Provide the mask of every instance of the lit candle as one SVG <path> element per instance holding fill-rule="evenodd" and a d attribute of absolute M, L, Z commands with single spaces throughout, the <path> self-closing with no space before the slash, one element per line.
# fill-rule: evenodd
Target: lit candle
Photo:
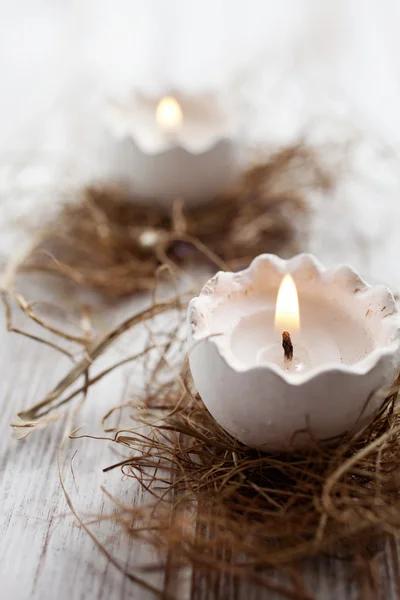
<path fill-rule="evenodd" d="M 160 100 L 157 106 L 156 113 L 156 120 L 160 127 L 166 132 L 174 133 L 178 130 L 182 123 L 183 117 L 182 110 L 177 100 L 171 96 L 167 96 Z"/>
<path fill-rule="evenodd" d="M 260 350 L 257 357 L 258 364 L 264 364 L 272 361 L 280 366 L 286 371 L 301 371 L 311 367 L 309 354 L 305 348 L 299 343 L 292 344 L 300 329 L 300 316 L 297 290 L 293 278 L 288 273 L 283 279 L 278 292 L 275 314 L 275 332 L 282 337 L 282 342 L 273 344 Z"/>
<path fill-rule="evenodd" d="M 382 286 L 369 287 L 348 265 L 325 270 L 311 255 L 300 255 L 286 262 L 272 255 L 263 255 L 255 259 L 248 269 L 239 273 L 219 273 L 206 284 L 198 298 L 192 299 L 188 311 L 188 338 L 191 344 L 189 358 L 194 381 L 205 405 L 221 426 L 246 445 L 268 450 L 287 450 L 294 446 L 303 446 L 318 440 L 326 440 L 363 427 L 370 421 L 384 398 L 382 390 L 391 383 L 399 368 L 400 356 L 399 321 L 395 302 L 389 290 Z"/>
<path fill-rule="evenodd" d="M 118 154 L 118 176 L 138 196 L 169 205 L 177 198 L 183 199 L 186 204 L 195 204 L 207 201 L 235 183 L 239 172 L 237 148 L 235 141 L 235 133 L 236 123 L 227 107 L 222 106 L 216 96 L 210 94 L 193 96 L 177 94 L 158 97 L 142 95 L 138 93 L 127 103 L 115 102 L 109 105 L 107 113 L 108 121 L 113 133 L 124 147 Z"/>

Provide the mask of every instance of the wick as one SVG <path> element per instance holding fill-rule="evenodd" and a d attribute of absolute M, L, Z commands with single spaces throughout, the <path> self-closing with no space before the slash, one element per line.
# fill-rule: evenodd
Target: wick
<path fill-rule="evenodd" d="M 293 358 L 293 345 L 291 339 L 290 333 L 287 331 L 283 331 L 282 336 L 282 348 L 283 346 L 285 360 L 291 361 Z"/>

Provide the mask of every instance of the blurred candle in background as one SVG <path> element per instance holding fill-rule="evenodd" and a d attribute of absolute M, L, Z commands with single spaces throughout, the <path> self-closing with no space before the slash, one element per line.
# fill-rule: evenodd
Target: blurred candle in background
<path fill-rule="evenodd" d="M 178 198 L 182 199 L 185 204 L 194 204 L 208 201 L 234 183 L 239 172 L 236 132 L 238 118 L 217 96 L 211 93 L 190 96 L 176 92 L 168 95 L 158 96 L 147 96 L 138 92 L 125 102 L 110 102 L 106 113 L 109 130 L 124 146 L 126 155 L 124 163 L 129 165 L 130 174 L 129 178 L 133 193 L 139 197 L 168 205 Z"/>

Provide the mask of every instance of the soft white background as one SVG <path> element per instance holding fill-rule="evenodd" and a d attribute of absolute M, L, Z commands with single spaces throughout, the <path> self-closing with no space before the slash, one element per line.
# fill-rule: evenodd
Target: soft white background
<path fill-rule="evenodd" d="M 323 142 L 354 140 L 348 156 L 351 177 L 342 177 L 337 196 L 318 206 L 310 248 L 326 261 L 349 261 L 368 275 L 400 288 L 400 274 L 395 271 L 400 248 L 400 171 L 397 152 L 400 147 L 400 45 L 399 40 L 400 2 L 396 0 L 302 0 L 246 0 L 191 0 L 16 0 L 11 3 L 0 1 L 0 187 L 5 211 L 11 197 L 14 209 L 26 199 L 28 207 L 45 200 L 53 205 L 57 195 L 86 181 L 122 174 L 119 144 L 105 128 L 102 117 L 103 103 L 108 98 L 125 98 L 134 88 L 152 92 L 173 86 L 191 91 L 212 89 L 219 93 L 229 93 L 235 101 L 246 145 L 271 146 L 291 142 L 304 133 Z"/>

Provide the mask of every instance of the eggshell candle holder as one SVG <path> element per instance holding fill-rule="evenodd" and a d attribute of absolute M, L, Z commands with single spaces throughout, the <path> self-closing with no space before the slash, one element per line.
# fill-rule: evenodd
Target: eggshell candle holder
<path fill-rule="evenodd" d="M 175 128 L 161 126 L 157 119 L 158 108 L 163 95 L 146 95 L 137 93 L 127 101 L 110 102 L 106 110 L 108 124 L 111 130 L 124 146 L 124 163 L 127 167 L 126 180 L 131 182 L 133 192 L 138 196 L 151 199 L 161 204 L 169 205 L 177 198 L 183 198 L 186 204 L 198 204 L 209 200 L 234 183 L 239 173 L 237 146 L 234 141 L 235 119 L 231 109 L 214 94 L 205 94 L 192 96 L 175 91 L 163 98 L 177 103 L 178 116 L 181 121 Z M 167 119 L 172 115 L 166 113 Z"/>
<path fill-rule="evenodd" d="M 302 447 L 319 440 L 330 440 L 346 432 L 355 432 L 368 424 L 383 401 L 385 388 L 392 383 L 399 366 L 400 352 L 398 314 L 393 296 L 386 287 L 368 285 L 347 265 L 324 269 L 312 255 L 303 254 L 286 261 L 268 254 L 257 257 L 247 269 L 238 273 L 220 272 L 206 284 L 199 295 L 190 302 L 188 314 L 189 359 L 194 382 L 207 408 L 219 424 L 230 434 L 248 446 L 269 451 L 279 451 Z M 291 274 L 297 287 L 300 307 L 300 333 L 293 336 L 294 352 L 297 346 L 306 347 L 310 360 L 309 368 L 301 372 L 287 372 L 278 364 L 263 359 L 267 345 L 280 342 L 274 329 L 274 312 L 279 285 L 286 273 Z"/>

